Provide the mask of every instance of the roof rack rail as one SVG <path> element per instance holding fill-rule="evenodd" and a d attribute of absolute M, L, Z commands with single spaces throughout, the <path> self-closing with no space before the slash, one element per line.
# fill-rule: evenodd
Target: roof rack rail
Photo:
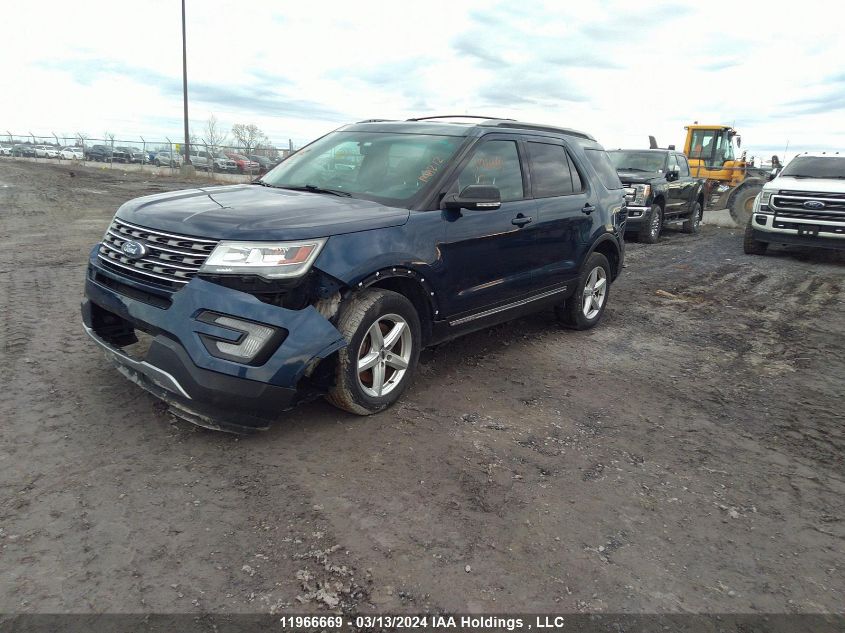
<path fill-rule="evenodd" d="M 386 122 L 397 121 L 394 119 L 372 118 L 371 119 L 367 119 L 356 122 L 359 123 L 367 123 Z"/>
<path fill-rule="evenodd" d="M 466 118 L 487 120 L 508 121 L 515 121 L 515 119 L 496 117 L 473 115 L 439 115 L 437 116 L 432 116 L 412 118 L 407 119 L 407 121 L 421 121 L 437 119 L 460 118 Z"/>
<path fill-rule="evenodd" d="M 592 135 L 576 130 L 555 126 L 540 124 L 518 122 L 511 120 L 504 120 L 501 122 L 493 124 L 497 127 L 516 128 L 520 128 L 551 132 L 562 133 L 593 141 L 597 140 Z"/>

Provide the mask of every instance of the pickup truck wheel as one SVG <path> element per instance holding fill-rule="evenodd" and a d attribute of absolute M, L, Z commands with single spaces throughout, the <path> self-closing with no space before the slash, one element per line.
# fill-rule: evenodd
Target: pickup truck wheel
<path fill-rule="evenodd" d="M 607 258 L 600 253 L 593 252 L 589 257 L 578 280 L 575 293 L 563 303 L 555 306 L 555 313 L 561 323 L 568 328 L 580 330 L 590 329 L 600 321 L 609 298 L 610 280 L 611 269 Z"/>
<path fill-rule="evenodd" d="M 347 346 L 339 351 L 334 385 L 327 395 L 327 400 L 336 407 L 358 415 L 369 415 L 382 410 L 396 402 L 412 379 L 418 360 L 421 341 L 419 316 L 410 301 L 399 293 L 378 289 L 367 289 L 357 293 L 341 305 L 337 328 L 348 342 Z"/>
<path fill-rule="evenodd" d="M 663 211 L 659 204 L 654 204 L 651 208 L 648 222 L 642 224 L 639 234 L 639 241 L 645 243 L 653 244 L 657 242 L 663 225 Z"/>
<path fill-rule="evenodd" d="M 702 212 L 701 205 L 696 201 L 693 206 L 693 208 L 689 218 L 684 223 L 682 229 L 684 233 L 691 234 L 699 233 L 702 217 Z"/>
<path fill-rule="evenodd" d="M 768 243 L 755 240 L 754 237 L 751 219 L 749 220 L 745 230 L 743 244 L 745 254 L 758 255 L 765 255 L 768 247 Z"/>

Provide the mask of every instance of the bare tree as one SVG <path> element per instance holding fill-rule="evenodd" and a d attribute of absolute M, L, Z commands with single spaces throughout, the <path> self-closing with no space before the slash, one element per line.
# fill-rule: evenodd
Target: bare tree
<path fill-rule="evenodd" d="M 262 139 L 267 137 L 255 124 L 235 124 L 232 128 L 232 133 L 240 147 L 244 148 L 244 153 L 248 155 Z"/>
<path fill-rule="evenodd" d="M 222 130 L 216 117 L 212 114 L 209 118 L 206 123 L 202 140 L 207 147 L 209 152 L 212 156 L 216 156 L 220 148 L 228 143 L 228 137 Z"/>

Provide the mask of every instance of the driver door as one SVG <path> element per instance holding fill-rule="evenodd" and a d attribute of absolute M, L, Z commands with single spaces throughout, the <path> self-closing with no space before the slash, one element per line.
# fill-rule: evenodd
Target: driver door
<path fill-rule="evenodd" d="M 515 301 L 530 292 L 532 273 L 538 262 L 535 250 L 537 221 L 535 201 L 529 198 L 526 162 L 522 145 L 516 138 L 505 135 L 493 135 L 482 140 L 462 163 L 446 193 L 458 193 L 468 185 L 477 184 L 493 185 L 499 189 L 502 202 L 499 209 L 440 211 L 446 224 L 445 241 L 441 246 L 444 269 L 445 293 L 440 297 L 445 317 L 467 315 Z"/>

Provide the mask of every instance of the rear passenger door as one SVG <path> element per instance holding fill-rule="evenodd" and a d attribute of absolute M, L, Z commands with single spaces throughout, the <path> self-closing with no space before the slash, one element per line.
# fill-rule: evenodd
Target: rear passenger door
<path fill-rule="evenodd" d="M 667 160 L 667 189 L 665 215 L 670 216 L 679 213 L 683 204 L 682 193 L 682 185 L 680 179 L 678 162 L 675 154 L 670 153 Z"/>
<path fill-rule="evenodd" d="M 592 224 L 590 208 L 596 204 L 590 201 L 591 193 L 586 180 L 563 141 L 544 137 L 530 139 L 525 143 L 529 157 L 532 193 L 537 205 L 538 224 L 536 241 L 537 263 L 533 284 L 535 289 L 545 289 L 562 285 L 578 275 L 577 261 L 585 239 L 589 235 Z"/>
<path fill-rule="evenodd" d="M 680 212 L 685 212 L 691 209 L 696 181 L 691 176 L 689 165 L 685 156 L 681 154 L 677 154 L 676 156 L 679 167 L 679 178 L 681 203 Z"/>

